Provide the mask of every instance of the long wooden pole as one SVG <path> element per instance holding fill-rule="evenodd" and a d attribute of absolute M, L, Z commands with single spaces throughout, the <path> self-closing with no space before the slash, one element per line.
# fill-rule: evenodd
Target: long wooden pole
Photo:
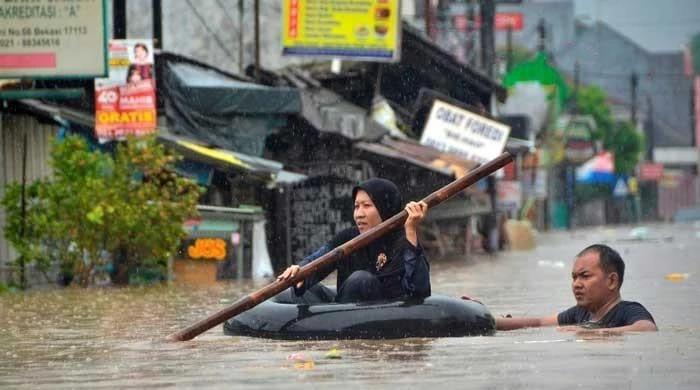
<path fill-rule="evenodd" d="M 169 335 L 167 339 L 173 341 L 183 341 L 190 340 L 209 329 L 259 304 L 283 291 L 299 281 L 307 278 L 318 269 L 324 268 L 365 246 L 404 223 L 408 213 L 404 210 L 375 227 L 340 246 L 310 263 L 300 268 L 296 276 L 290 280 L 277 280 L 258 290 L 240 299 L 228 307 L 184 329 Z M 513 161 L 513 156 L 508 152 L 504 152 L 495 159 L 475 169 L 468 174 L 456 180 L 425 197 L 423 201 L 431 208 L 441 203 L 455 195 L 464 189 Z"/>

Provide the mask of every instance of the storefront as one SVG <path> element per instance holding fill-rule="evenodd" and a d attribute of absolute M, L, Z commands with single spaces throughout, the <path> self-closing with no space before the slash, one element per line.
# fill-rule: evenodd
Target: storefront
<path fill-rule="evenodd" d="M 188 235 L 183 241 L 174 260 L 173 267 L 174 279 L 178 282 L 202 285 L 210 284 L 222 279 L 267 278 L 274 276 L 266 243 L 264 211 L 258 207 L 248 207 L 234 208 L 207 206 L 197 206 L 199 217 L 185 221 L 185 229 Z"/>

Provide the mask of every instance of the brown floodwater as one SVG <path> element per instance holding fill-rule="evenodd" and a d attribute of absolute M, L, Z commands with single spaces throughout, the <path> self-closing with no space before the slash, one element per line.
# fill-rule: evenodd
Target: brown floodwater
<path fill-rule="evenodd" d="M 490 337 L 476 337 L 379 341 L 367 340 L 300 342 L 224 336 L 220 325 L 189 342 L 165 342 L 164 337 L 225 307 L 233 300 L 263 285 L 250 283 L 220 283 L 206 288 L 177 285 L 118 289 L 65 289 L 0 296 L 0 388 L 20 389 L 185 388 L 307 389 L 316 386 L 365 389 L 439 386 L 443 389 L 479 388 L 554 389 L 575 387 L 586 388 L 697 389 L 700 383 L 700 225 L 649 225 L 646 230 L 623 227 L 540 234 L 536 250 L 525 252 L 506 252 L 473 260 L 432 261 L 433 293 L 458 296 L 464 294 L 481 299 L 495 315 L 548 315 L 571 306 L 570 277 L 571 258 L 582 247 L 594 242 L 606 242 L 619 250 L 628 264 L 622 297 L 643 303 L 652 312 L 661 331 L 657 333 L 596 336 L 556 331 L 556 327 L 500 332 Z M 339 358 L 330 359 L 325 356 L 334 348 Z M 675 272 L 674 281 L 665 277 Z"/>

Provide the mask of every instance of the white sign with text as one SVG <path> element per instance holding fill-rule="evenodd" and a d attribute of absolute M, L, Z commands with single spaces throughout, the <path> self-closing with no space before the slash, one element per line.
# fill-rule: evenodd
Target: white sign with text
<path fill-rule="evenodd" d="M 467 110 L 436 100 L 433 105 L 421 137 L 420 143 L 448 153 L 458 155 L 466 159 L 480 163 L 484 163 L 492 160 L 502 153 L 510 132 L 510 126 L 476 114 Z"/>
<path fill-rule="evenodd" d="M 107 63 L 108 13 L 107 0 L 4 0 L 0 6 L 0 78 L 33 78 L 44 77 L 89 78 L 107 76 Z"/>

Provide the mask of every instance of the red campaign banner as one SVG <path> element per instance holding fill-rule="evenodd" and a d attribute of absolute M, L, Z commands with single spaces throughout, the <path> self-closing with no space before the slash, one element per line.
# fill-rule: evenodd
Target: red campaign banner
<path fill-rule="evenodd" d="M 110 65 L 109 79 L 95 79 L 95 135 L 102 142 L 123 139 L 130 135 L 141 136 L 150 134 L 155 132 L 157 125 L 156 100 L 156 90 L 151 40 L 133 40 L 114 40 L 109 43 Z"/>

